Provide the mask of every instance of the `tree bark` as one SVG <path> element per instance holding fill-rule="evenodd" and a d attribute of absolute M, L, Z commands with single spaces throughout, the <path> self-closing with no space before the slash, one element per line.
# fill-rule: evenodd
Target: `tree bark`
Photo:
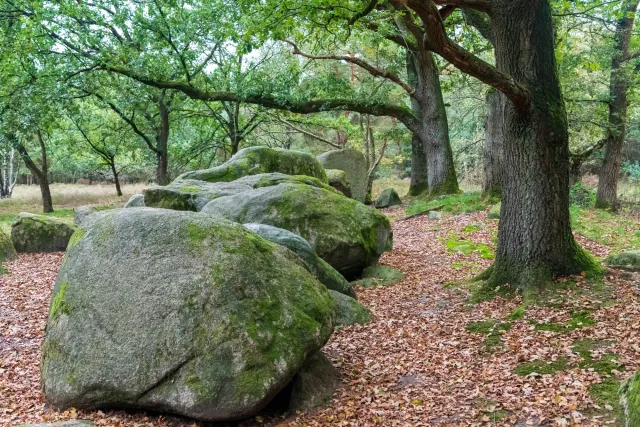
<path fill-rule="evenodd" d="M 626 0 L 623 5 L 622 16 L 616 27 L 615 45 L 615 55 L 612 61 L 610 77 L 610 91 L 608 131 L 603 164 L 599 176 L 599 182 L 596 200 L 596 208 L 617 210 L 619 206 L 617 191 L 622 153 L 626 134 L 628 109 L 629 103 L 628 99 L 629 77 L 625 72 L 625 64 L 628 58 L 630 41 L 633 30 L 636 11 L 640 2 L 636 0 Z"/>
<path fill-rule="evenodd" d="M 169 111 L 163 99 L 159 98 L 158 105 L 160 120 L 156 138 L 156 149 L 157 165 L 156 178 L 158 185 L 165 185 L 169 183 L 168 166 L 168 141 L 170 129 L 169 115 Z"/>
<path fill-rule="evenodd" d="M 32 159 L 24 145 L 19 141 L 15 135 L 7 135 L 8 139 L 12 141 L 12 145 L 17 149 L 26 166 L 38 182 L 41 192 L 43 208 L 43 213 L 48 213 L 53 212 L 52 198 L 49 185 L 46 146 L 41 132 L 38 130 L 36 133 L 41 151 L 42 168 L 39 168 Z"/>
<path fill-rule="evenodd" d="M 509 166 L 504 169 L 502 208 L 495 265 L 489 271 L 489 286 L 508 284 L 523 289 L 531 285 L 546 283 L 555 275 L 575 274 L 597 268 L 593 259 L 576 244 L 571 231 L 569 213 L 569 161 L 567 117 L 556 68 L 550 1 L 510 0 L 495 0 L 492 7 L 496 48 L 496 60 L 498 69 L 513 76 L 514 82 L 530 92 L 528 106 L 518 105 L 513 102 L 505 102 L 504 125 L 504 164 Z"/>
<path fill-rule="evenodd" d="M 500 92 L 492 89 L 488 93 L 486 97 L 487 111 L 487 117 L 485 125 L 485 137 L 483 153 L 483 160 L 484 176 L 482 193 L 483 197 L 498 198 L 502 197 L 503 163 L 503 143 L 504 139 L 503 126 L 504 109 L 506 100 Z"/>
<path fill-rule="evenodd" d="M 422 194 L 428 194 L 429 187 L 428 180 L 428 166 L 427 151 L 425 145 L 418 132 L 413 131 L 412 136 L 411 175 L 409 193 L 412 196 L 418 196 Z M 418 76 L 415 53 L 407 49 L 406 53 L 407 71 L 409 83 L 414 88 L 418 86 Z M 421 117 L 421 112 L 420 105 L 413 96 L 411 100 L 412 111 L 416 117 Z"/>
<path fill-rule="evenodd" d="M 123 194 L 121 190 L 121 188 L 118 171 L 117 171 L 115 163 L 115 160 L 113 159 L 110 164 L 111 168 L 114 178 L 115 187 L 116 187 L 117 196 L 121 197 Z"/>

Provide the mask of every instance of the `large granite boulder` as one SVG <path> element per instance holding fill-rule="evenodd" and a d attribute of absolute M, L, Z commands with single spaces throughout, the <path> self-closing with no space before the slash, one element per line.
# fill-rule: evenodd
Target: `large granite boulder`
<path fill-rule="evenodd" d="M 3 262 L 15 260 L 17 257 L 17 252 L 15 248 L 9 235 L 0 228 L 0 275 L 7 272 L 2 264 Z"/>
<path fill-rule="evenodd" d="M 143 194 L 133 194 L 124 206 L 126 208 L 141 207 L 145 207 L 144 196 Z"/>
<path fill-rule="evenodd" d="M 188 172 L 180 176 L 177 180 L 192 179 L 213 182 L 231 182 L 248 175 L 276 172 L 291 175 L 305 175 L 317 178 L 326 183 L 327 177 L 323 167 L 312 155 L 297 151 L 259 146 L 246 148 L 239 151 L 229 160 L 220 166 L 210 169 Z"/>
<path fill-rule="evenodd" d="M 623 383 L 619 391 L 620 397 L 620 401 L 622 408 L 623 418 L 621 425 L 629 427 L 636 426 L 640 426 L 640 372 L 637 372 Z"/>
<path fill-rule="evenodd" d="M 294 378 L 290 386 L 291 390 L 289 405 L 289 412 L 294 413 L 297 411 L 308 411 L 328 403 L 331 399 L 333 394 L 340 384 L 339 374 L 330 362 L 320 351 L 309 358 L 305 364 Z"/>
<path fill-rule="evenodd" d="M 316 178 L 302 175 L 288 175 L 280 173 L 266 173 L 247 176 L 232 182 L 218 182 L 212 183 L 204 181 L 191 179 L 178 179 L 166 186 L 155 186 L 144 190 L 143 206 L 179 210 L 199 211 L 209 202 L 217 198 L 241 193 L 257 188 L 276 185 L 283 183 L 293 183 L 304 184 L 335 191 L 327 184 Z"/>
<path fill-rule="evenodd" d="M 246 418 L 254 415 L 288 384 L 309 357 L 326 343 L 334 327 L 335 306 L 326 288 L 309 273 L 291 251 L 267 241 L 238 224 L 206 214 L 147 208 L 132 208 L 105 212 L 87 228 L 77 232 L 62 264 L 53 294 L 42 354 L 41 371 L 42 391 L 46 401 L 56 407 L 96 408 L 101 407 L 127 407 L 179 414 L 205 421 L 220 421 Z"/>
<path fill-rule="evenodd" d="M 86 206 L 79 206 L 74 211 L 74 223 L 80 226 L 87 221 L 90 216 L 91 216 L 98 211 L 94 207 Z"/>
<path fill-rule="evenodd" d="M 366 159 L 361 152 L 353 149 L 346 149 L 342 150 L 335 150 L 324 153 L 317 157 L 318 161 L 323 165 L 325 169 L 336 169 L 344 171 L 350 184 L 351 194 L 352 198 L 362 203 L 365 202 L 367 191 L 367 179 L 368 175 Z"/>
<path fill-rule="evenodd" d="M 11 239 L 17 252 L 49 252 L 64 251 L 72 235 L 76 231 L 76 226 L 54 217 L 32 214 L 23 212 L 18 215 L 12 225 L 11 234 Z"/>
<path fill-rule="evenodd" d="M 371 312 L 365 307 L 352 297 L 334 291 L 330 291 L 331 296 L 334 300 L 337 308 L 336 325 L 345 326 L 349 326 L 355 324 L 361 324 L 368 323 L 371 319 Z"/>
<path fill-rule="evenodd" d="M 613 254 L 612 254 L 605 259 L 604 263 L 610 267 L 623 269 L 633 271 L 640 271 L 640 250 L 628 250 Z"/>
<path fill-rule="evenodd" d="M 392 232 L 388 219 L 376 210 L 346 197 L 334 191 L 302 184 L 283 183 L 278 185 L 259 188 L 231 196 L 217 198 L 206 205 L 201 212 L 219 215 L 237 222 L 265 224 L 288 230 L 304 238 L 310 243 L 317 255 L 327 262 L 348 280 L 358 277 L 367 266 L 375 265 L 382 254 L 390 245 Z"/>
<path fill-rule="evenodd" d="M 381 192 L 380 196 L 378 197 L 374 203 L 375 208 L 385 208 L 402 204 L 401 200 L 398 194 L 394 188 L 387 188 Z"/>
<path fill-rule="evenodd" d="M 326 171 L 329 185 L 339 191 L 345 196 L 350 198 L 352 197 L 351 186 L 347 176 L 346 172 L 338 169 L 327 169 Z"/>
<path fill-rule="evenodd" d="M 350 284 L 345 278 L 326 262 L 319 257 L 308 242 L 303 238 L 287 230 L 263 224 L 244 224 L 245 227 L 269 241 L 285 247 L 295 253 L 301 260 L 312 274 L 329 289 L 354 297 L 355 293 Z"/>

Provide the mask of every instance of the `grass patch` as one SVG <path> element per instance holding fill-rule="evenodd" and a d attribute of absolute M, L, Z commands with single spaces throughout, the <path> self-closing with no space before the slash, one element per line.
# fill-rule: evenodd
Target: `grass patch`
<path fill-rule="evenodd" d="M 571 214 L 571 220 L 573 229 L 580 234 L 592 240 L 607 246 L 616 251 L 623 249 L 640 247 L 640 223 L 634 218 L 623 215 L 618 215 L 605 210 L 589 209 L 585 209 L 575 206 L 571 206 L 570 210 Z"/>
<path fill-rule="evenodd" d="M 525 314 L 526 310 L 526 306 L 522 305 L 512 311 L 507 317 L 508 320 L 517 320 L 523 318 Z"/>
<path fill-rule="evenodd" d="M 518 375 L 525 376 L 534 373 L 542 375 L 552 375 L 560 371 L 566 370 L 570 367 L 568 358 L 561 357 L 554 361 L 538 360 L 522 363 L 514 368 L 514 372 Z"/>
<path fill-rule="evenodd" d="M 495 253 L 492 248 L 484 244 L 475 242 L 456 236 L 452 236 L 447 239 L 446 246 L 450 252 L 458 253 L 459 252 L 466 256 L 476 253 L 482 258 L 487 259 L 495 259 Z"/>
<path fill-rule="evenodd" d="M 562 325 L 551 323 L 537 323 L 533 321 L 536 330 L 558 332 L 569 332 L 573 330 L 591 326 L 598 322 L 592 317 L 592 310 L 584 309 L 570 311 L 571 318 L 566 325 Z"/>
<path fill-rule="evenodd" d="M 488 206 L 486 201 L 483 200 L 479 192 L 474 192 L 448 196 L 427 200 L 416 199 L 411 202 L 406 209 L 407 216 L 419 214 L 433 210 L 439 210 L 453 214 L 462 213 L 467 213 L 485 210 Z"/>
<path fill-rule="evenodd" d="M 604 348 L 610 345 L 610 341 L 595 340 L 589 339 L 575 341 L 572 346 L 573 350 L 580 355 L 583 360 L 578 366 L 583 369 L 591 369 L 603 375 L 610 375 L 613 370 L 620 371 L 625 370 L 624 366 L 619 363 L 617 354 L 612 352 L 605 352 L 600 358 L 596 359 L 593 358 L 591 351 Z"/>

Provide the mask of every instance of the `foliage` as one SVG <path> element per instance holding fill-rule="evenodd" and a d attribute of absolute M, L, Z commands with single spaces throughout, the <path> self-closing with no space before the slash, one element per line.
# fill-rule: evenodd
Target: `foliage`
<path fill-rule="evenodd" d="M 596 196 L 596 192 L 588 187 L 581 181 L 579 181 L 572 187 L 571 187 L 569 196 L 571 205 L 580 207 L 581 208 L 590 208 L 595 206 Z"/>

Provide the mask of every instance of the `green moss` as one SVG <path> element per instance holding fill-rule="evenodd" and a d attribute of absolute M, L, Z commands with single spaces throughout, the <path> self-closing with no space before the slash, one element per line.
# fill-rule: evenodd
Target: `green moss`
<path fill-rule="evenodd" d="M 516 294 L 516 290 L 511 286 L 505 284 L 497 286 L 490 283 L 491 282 L 480 280 L 482 281 L 473 281 L 471 287 L 471 294 L 468 301 L 474 304 L 492 300 L 496 297 L 507 299 L 513 298 Z"/>
<path fill-rule="evenodd" d="M 68 284 L 67 282 L 62 282 L 59 287 L 52 300 L 51 304 L 49 318 L 55 321 L 63 314 L 69 315 L 71 312 L 71 308 L 70 304 L 65 301 L 65 297 L 66 291 Z"/>
<path fill-rule="evenodd" d="M 495 259 L 495 253 L 493 249 L 486 245 L 461 238 L 457 236 L 452 236 L 446 242 L 446 246 L 450 252 L 456 253 L 460 252 L 466 256 L 476 253 L 482 258 L 487 259 Z"/>
<path fill-rule="evenodd" d="M 525 305 L 521 305 L 512 311 L 507 317 L 507 319 L 512 320 L 517 320 L 523 318 L 526 312 L 526 307 Z"/>
<path fill-rule="evenodd" d="M 625 421 L 627 426 L 640 426 L 640 373 L 637 373 L 624 382 L 624 383 L 620 389 L 620 395 L 626 417 Z"/>
<path fill-rule="evenodd" d="M 200 188 L 193 186 L 187 186 L 179 188 L 179 191 L 183 193 L 195 193 L 201 190 L 200 189 Z"/>
<path fill-rule="evenodd" d="M 438 197 L 427 200 L 421 200 L 417 198 L 410 203 L 406 209 L 406 215 L 415 215 L 424 213 L 433 210 L 440 210 L 454 214 L 481 211 L 486 209 L 487 205 L 479 193 L 464 193 L 446 197 Z"/>
<path fill-rule="evenodd" d="M 486 351 L 490 352 L 495 351 L 496 347 L 502 346 L 501 334 L 511 329 L 512 325 L 511 323 L 490 319 L 485 321 L 474 322 L 467 325 L 466 329 L 471 332 L 487 335 L 484 342 Z"/>
<path fill-rule="evenodd" d="M 569 362 L 567 358 L 561 357 L 554 361 L 539 360 L 523 363 L 517 366 L 513 371 L 518 375 L 525 376 L 535 372 L 541 375 L 552 375 L 560 371 L 567 370 L 569 367 Z"/>
<path fill-rule="evenodd" d="M 597 349 L 610 345 L 610 342 L 598 340 L 585 339 L 583 340 L 575 341 L 572 346 L 573 350 L 580 355 L 583 360 L 577 365 L 583 369 L 591 369 L 603 375 L 610 375 L 613 370 L 620 371 L 624 370 L 624 366 L 619 363 L 617 354 L 612 352 L 607 352 L 597 359 L 593 359 L 591 351 Z"/>
<path fill-rule="evenodd" d="M 570 312 L 571 317 L 565 326 L 552 323 L 540 323 L 532 322 L 535 326 L 536 330 L 559 332 L 569 332 L 573 330 L 594 325 L 597 321 L 592 316 L 592 310 L 584 309 L 577 310 L 574 310 Z"/>
<path fill-rule="evenodd" d="M 86 234 L 86 230 L 82 228 L 78 228 L 73 234 L 70 239 L 67 246 L 67 251 L 74 247 Z"/>
<path fill-rule="evenodd" d="M 381 286 L 387 286 L 398 282 L 404 279 L 404 274 L 400 271 L 391 267 L 381 265 L 368 267 L 363 271 L 363 278 L 353 283 L 355 287 L 357 285 L 367 288 Z"/>

